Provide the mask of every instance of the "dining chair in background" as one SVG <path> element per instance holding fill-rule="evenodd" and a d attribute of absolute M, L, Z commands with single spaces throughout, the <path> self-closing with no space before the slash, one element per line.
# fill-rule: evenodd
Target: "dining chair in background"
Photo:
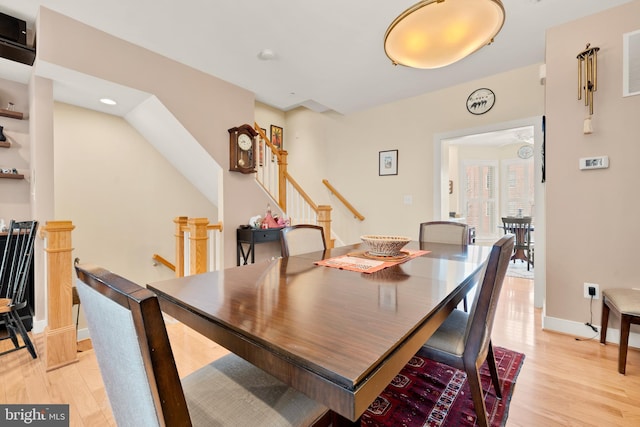
<path fill-rule="evenodd" d="M 450 221 L 431 221 L 421 223 L 419 233 L 419 242 L 425 242 L 467 245 L 469 240 L 469 229 L 467 224 Z"/>
<path fill-rule="evenodd" d="M 628 288 L 603 289 L 602 296 L 603 305 L 602 306 L 601 329 L 600 344 L 606 344 L 606 338 L 610 311 L 613 311 L 616 316 L 620 318 L 620 333 L 618 363 L 618 372 L 624 375 L 626 372 L 626 364 L 628 348 L 628 343 L 631 324 L 640 324 L 640 290 Z"/>
<path fill-rule="evenodd" d="M 469 228 L 467 224 L 451 221 L 429 221 L 420 224 L 419 235 L 419 242 L 426 243 L 440 243 L 451 244 L 468 245 L 469 239 Z M 463 299 L 463 305 L 464 311 L 468 311 L 468 299 L 466 294 Z"/>
<path fill-rule="evenodd" d="M 326 250 L 326 244 L 323 227 L 317 225 L 307 224 L 300 224 L 281 229 L 281 252 L 283 257 L 293 256 L 305 253 Z"/>
<path fill-rule="evenodd" d="M 500 292 L 514 245 L 514 236 L 509 234 L 504 236 L 493 245 L 482 279 L 469 313 L 458 310 L 454 310 L 421 349 L 421 354 L 433 360 L 466 372 L 477 418 L 477 426 L 488 427 L 486 408 L 479 371 L 482 364 L 486 359 L 498 399 L 502 397 L 502 389 L 498 375 L 491 339 L 491 333 Z M 420 390 L 407 390 L 400 397 L 400 412 L 409 412 L 414 403 L 411 396 L 420 396 Z M 396 420 L 390 418 L 388 423 L 382 424 L 390 427 L 395 425 Z M 392 382 L 386 389 L 395 387 Z"/>
<path fill-rule="evenodd" d="M 20 317 L 19 311 L 27 307 L 27 284 L 29 280 L 29 274 L 33 259 L 33 251 L 38 221 L 24 221 L 18 222 L 11 220 L 7 234 L 7 238 L 2 257 L 2 263 L 0 267 L 0 317 L 4 323 L 5 332 L 4 336 L 0 336 L 0 340 L 10 339 L 15 347 L 0 354 L 0 355 L 26 348 L 34 359 L 37 358 L 36 350 Z M 23 345 L 19 343 L 18 337 L 22 337 Z"/>
<path fill-rule="evenodd" d="M 515 235 L 514 253 L 512 257 L 514 264 L 517 259 L 520 259 L 527 262 L 527 270 L 534 266 L 534 245 L 531 238 L 532 224 L 532 217 L 502 217 L 503 227 L 505 234 L 509 233 Z"/>
<path fill-rule="evenodd" d="M 316 423 L 327 423 L 327 408 L 295 390 L 234 354 L 229 354 L 201 368 L 180 380 L 157 296 L 151 291 L 97 266 L 79 264 L 75 266 L 78 278 L 76 286 L 83 305 L 92 343 L 100 369 L 115 421 L 118 426 L 185 426 L 196 425 L 245 426 L 258 425 L 281 426 L 307 426 Z"/>

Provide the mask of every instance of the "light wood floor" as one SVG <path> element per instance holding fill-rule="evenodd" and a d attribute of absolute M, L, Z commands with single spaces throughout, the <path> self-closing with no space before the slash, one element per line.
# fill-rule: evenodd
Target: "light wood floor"
<path fill-rule="evenodd" d="M 508 277 L 505 281 L 493 333 L 493 344 L 524 353 L 526 357 L 512 397 L 507 426 L 640 426 L 640 351 L 630 351 L 626 377 L 617 373 L 617 345 L 601 346 L 597 340 L 577 341 L 574 337 L 541 330 L 540 310 L 533 309 L 532 281 Z M 46 372 L 41 358 L 33 361 L 25 349 L 0 357 L 0 403 L 70 403 L 71 426 L 93 427 L 114 425 L 96 361 L 92 349 L 79 352 L 77 363 L 51 372 Z M 178 323 L 167 324 L 180 375 L 184 376 L 203 365 L 226 353 L 226 350 Z M 37 334 L 35 338 L 38 348 L 43 349 L 43 334 Z M 0 346 L 6 347 L 6 340 Z"/>

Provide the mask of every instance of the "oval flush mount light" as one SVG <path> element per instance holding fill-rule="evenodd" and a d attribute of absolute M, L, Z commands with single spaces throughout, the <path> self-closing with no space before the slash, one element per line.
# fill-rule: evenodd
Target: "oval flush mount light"
<path fill-rule="evenodd" d="M 100 102 L 106 105 L 113 106 L 117 105 L 117 103 L 115 100 L 108 98 L 102 98 L 101 97 Z"/>
<path fill-rule="evenodd" d="M 402 13 L 391 23 L 385 35 L 384 44 L 385 53 L 393 63 L 421 69 L 432 69 L 447 66 L 462 59 L 486 45 L 491 43 L 504 24 L 505 10 L 500 0 L 422 0 Z"/>

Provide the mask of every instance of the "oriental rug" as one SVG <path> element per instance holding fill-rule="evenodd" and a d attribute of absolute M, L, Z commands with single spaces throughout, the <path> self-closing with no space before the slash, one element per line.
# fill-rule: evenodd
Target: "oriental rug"
<path fill-rule="evenodd" d="M 446 426 L 476 426 L 476 416 L 469 386 L 464 372 L 422 357 L 420 350 L 369 407 L 361 417 L 361 426 L 425 427 Z M 504 426 L 507 419 L 509 406 L 516 380 L 524 361 L 524 354 L 493 346 L 502 386 L 503 399 L 497 400 L 486 362 L 482 366 L 480 371 L 490 427 Z"/>

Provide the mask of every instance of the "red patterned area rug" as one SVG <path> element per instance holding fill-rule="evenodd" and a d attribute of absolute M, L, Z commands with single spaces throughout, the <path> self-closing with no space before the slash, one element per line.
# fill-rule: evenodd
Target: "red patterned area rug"
<path fill-rule="evenodd" d="M 469 386 L 464 372 L 422 357 L 420 350 L 370 406 L 361 417 L 361 426 L 425 427 L 446 426 L 476 426 L 476 416 Z M 481 366 L 481 377 L 489 421 L 492 427 L 503 427 L 507 420 L 509 405 L 517 377 L 524 361 L 524 354 L 493 346 L 503 390 L 503 399 L 497 400 L 486 362 Z"/>

